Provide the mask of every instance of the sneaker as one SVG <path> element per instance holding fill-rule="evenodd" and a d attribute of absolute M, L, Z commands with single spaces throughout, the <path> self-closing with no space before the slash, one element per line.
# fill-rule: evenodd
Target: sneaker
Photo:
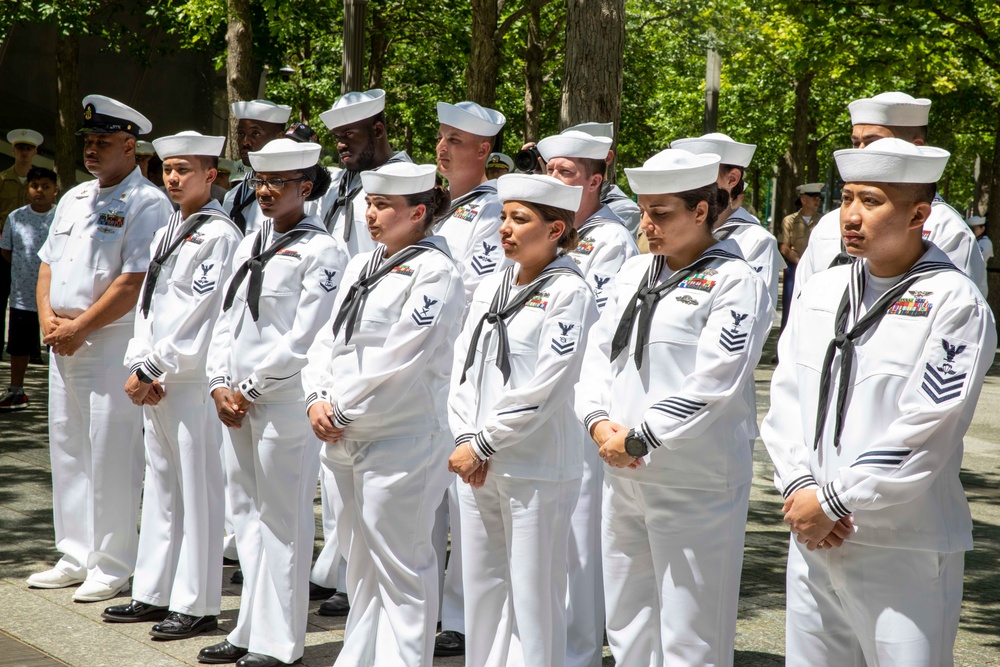
<path fill-rule="evenodd" d="M 9 387 L 5 393 L 0 398 L 0 412 L 7 412 L 24 409 L 28 406 L 28 399 L 22 388 L 17 388 Z"/>

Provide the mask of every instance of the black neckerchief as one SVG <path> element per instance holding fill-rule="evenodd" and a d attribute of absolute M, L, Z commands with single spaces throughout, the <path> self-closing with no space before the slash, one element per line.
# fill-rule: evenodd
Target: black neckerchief
<path fill-rule="evenodd" d="M 613 361 L 628 348 L 632 330 L 635 323 L 637 306 L 639 311 L 634 357 L 636 367 L 641 369 L 649 336 L 653 311 L 660 300 L 675 289 L 684 280 L 696 274 L 717 259 L 730 260 L 743 258 L 713 245 L 694 262 L 678 271 L 657 286 L 656 281 L 666 263 L 665 256 L 655 255 L 637 291 L 629 301 L 613 337 L 611 361 Z"/>
<path fill-rule="evenodd" d="M 232 210 L 230 214 L 233 221 L 243 234 L 246 234 L 247 221 L 244 210 L 252 202 L 256 200 L 256 194 L 255 190 L 251 185 L 251 181 L 255 176 L 256 172 L 252 169 L 250 169 L 243 181 L 239 185 L 235 196 Z"/>
<path fill-rule="evenodd" d="M 264 267 L 275 254 L 306 234 L 315 232 L 316 228 L 308 227 L 295 227 L 265 249 L 263 247 L 265 237 L 269 235 L 273 223 L 268 219 L 258 232 L 253 244 L 250 258 L 243 263 L 235 272 L 224 301 L 223 312 L 228 311 L 233 304 L 237 291 L 249 272 L 250 277 L 247 290 L 246 303 L 254 322 L 259 319 L 259 304 L 262 288 Z"/>
<path fill-rule="evenodd" d="M 213 215 L 218 215 L 222 213 L 212 209 L 204 208 L 190 218 L 190 222 L 170 241 L 171 237 L 181 222 L 181 214 L 179 210 L 172 214 L 166 230 L 160 241 L 155 255 L 148 267 L 144 283 L 141 310 L 144 319 L 148 316 L 155 287 L 162 265 L 187 237 L 196 232 Z"/>
<path fill-rule="evenodd" d="M 509 343 L 506 322 L 524 307 L 550 280 L 558 275 L 580 275 L 575 269 L 549 264 L 531 283 L 520 289 L 511 299 L 510 290 L 514 283 L 518 267 L 514 266 L 507 267 L 498 288 L 493 297 L 489 310 L 482 316 L 473 333 L 459 384 L 465 383 L 467 372 L 474 364 L 479 339 L 485 324 L 493 325 L 497 331 L 498 345 L 496 365 L 500 369 L 505 385 L 508 381 L 511 372 L 509 356 Z"/>
<path fill-rule="evenodd" d="M 860 260 L 851 266 L 851 279 L 839 305 L 835 320 L 835 336 L 828 345 L 822 368 L 814 442 L 814 449 L 818 449 L 822 439 L 829 405 L 829 396 L 832 384 L 834 355 L 838 349 L 842 350 L 840 365 L 839 382 L 836 406 L 836 422 L 834 434 L 834 446 L 839 448 L 847 395 L 849 390 L 854 357 L 855 341 L 880 323 L 892 303 L 906 292 L 920 278 L 943 271 L 958 270 L 951 262 L 933 261 L 919 261 L 904 274 L 897 283 L 883 294 L 864 315 L 858 318 L 868 278 L 867 263 Z M 848 332 L 847 325 L 852 320 L 856 323 Z"/>
<path fill-rule="evenodd" d="M 350 288 L 333 323 L 333 331 L 335 338 L 346 323 L 345 342 L 349 343 L 353 335 L 357 320 L 361 313 L 369 291 L 384 277 L 401 265 L 428 250 L 437 250 L 434 244 L 425 240 L 409 246 L 385 259 L 385 246 L 379 243 L 358 279 Z"/>
<path fill-rule="evenodd" d="M 495 183 L 488 181 L 477 186 L 472 190 L 464 195 L 450 202 L 448 209 L 442 214 L 436 218 L 434 223 L 435 229 L 439 228 L 447 220 L 451 218 L 460 207 L 474 200 L 484 194 L 497 194 Z"/>

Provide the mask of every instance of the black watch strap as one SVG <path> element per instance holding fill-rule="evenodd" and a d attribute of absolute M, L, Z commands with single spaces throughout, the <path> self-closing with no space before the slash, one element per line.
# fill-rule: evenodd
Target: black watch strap
<path fill-rule="evenodd" d="M 141 383 L 148 384 L 152 384 L 155 380 L 146 375 L 141 368 L 137 368 L 135 372 L 136 377 Z"/>

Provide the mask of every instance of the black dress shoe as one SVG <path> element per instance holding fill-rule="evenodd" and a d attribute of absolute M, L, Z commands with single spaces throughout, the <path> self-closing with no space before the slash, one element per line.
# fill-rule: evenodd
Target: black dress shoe
<path fill-rule="evenodd" d="M 310 581 L 309 584 L 309 600 L 326 600 L 337 593 L 337 588 L 328 588 L 314 583 Z"/>
<path fill-rule="evenodd" d="M 244 584 L 244 579 L 243 574 L 241 569 L 236 569 L 233 573 L 230 579 L 230 583 L 240 585 Z"/>
<path fill-rule="evenodd" d="M 197 657 L 199 662 L 209 664 L 220 664 L 235 663 L 243 657 L 248 655 L 248 649 L 235 646 L 226 640 L 217 644 L 211 645 L 201 649 Z"/>
<path fill-rule="evenodd" d="M 327 600 L 320 604 L 317 614 L 325 616 L 347 616 L 350 610 L 350 604 L 346 593 L 341 592 L 337 592 Z"/>
<path fill-rule="evenodd" d="M 434 654 L 435 657 L 441 657 L 460 656 L 465 654 L 465 639 L 464 634 L 456 631 L 447 630 L 442 632 L 435 637 Z"/>
<path fill-rule="evenodd" d="M 230 558 L 223 556 L 223 564 L 227 566 L 234 566 L 232 565 L 239 566 L 239 560 Z"/>
<path fill-rule="evenodd" d="M 290 664 L 281 661 L 273 657 L 261 654 L 252 653 L 248 653 L 236 663 L 236 667 L 276 667 Z"/>
<path fill-rule="evenodd" d="M 217 616 L 207 616 L 199 617 L 172 611 L 163 622 L 153 625 L 149 633 L 152 637 L 163 640 L 184 639 L 205 632 L 218 629 Z"/>
<path fill-rule="evenodd" d="M 125 605 L 116 605 L 107 607 L 102 614 L 102 618 L 107 622 L 114 623 L 128 623 L 154 621 L 166 618 L 169 612 L 166 606 L 155 606 L 133 600 Z"/>

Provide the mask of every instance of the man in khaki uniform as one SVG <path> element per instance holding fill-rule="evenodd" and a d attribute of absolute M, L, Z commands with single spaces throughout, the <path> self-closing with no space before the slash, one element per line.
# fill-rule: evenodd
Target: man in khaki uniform
<path fill-rule="evenodd" d="M 787 320 L 793 294 L 795 270 L 802 255 L 806 249 L 811 232 L 819 218 L 818 214 L 822 201 L 822 193 L 823 183 L 810 183 L 797 186 L 799 208 L 796 212 L 785 217 L 782 221 L 778 236 L 779 242 L 779 250 L 788 265 L 784 270 L 784 281 L 782 293 L 782 319 L 781 324 L 782 330 Z"/>
<path fill-rule="evenodd" d="M 8 215 L 13 211 L 28 204 L 27 174 L 32 167 L 32 162 L 43 139 L 41 133 L 28 129 L 14 129 L 7 134 L 7 140 L 12 146 L 15 162 L 9 169 L 0 172 L 0 232 L 1 234 Z M 11 264 L 0 256 L 0 350 L 3 349 L 6 330 L 6 314 L 11 285 Z"/>

